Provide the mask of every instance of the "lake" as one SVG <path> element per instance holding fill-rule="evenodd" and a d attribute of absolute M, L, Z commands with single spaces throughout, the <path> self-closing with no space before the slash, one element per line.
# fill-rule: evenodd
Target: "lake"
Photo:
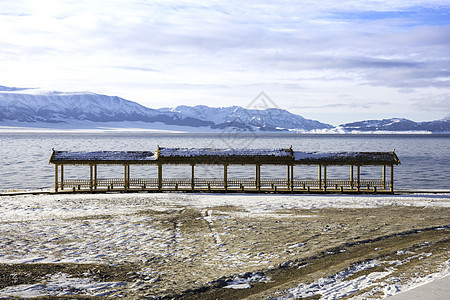
<path fill-rule="evenodd" d="M 242 148 L 289 148 L 292 144 L 293 150 L 302 151 L 340 152 L 345 151 L 376 151 L 389 152 L 394 149 L 401 162 L 395 169 L 396 189 L 443 189 L 450 190 L 450 177 L 448 173 L 450 166 L 450 135 L 406 135 L 402 134 L 350 135 L 270 134 L 253 133 L 237 134 L 233 133 L 211 134 L 114 133 L 0 133 L 0 165 L 1 169 L 0 190 L 46 188 L 52 187 L 54 180 L 54 166 L 48 163 L 53 148 L 57 150 L 85 151 L 108 150 L 117 150 L 156 151 L 158 145 L 162 147 L 183 147 Z M 99 177 L 122 177 L 123 168 L 119 166 L 113 167 L 99 166 Z M 165 170 L 165 177 L 190 177 L 190 167 L 174 167 Z M 279 177 L 286 176 L 284 167 L 262 166 L 261 177 L 268 176 Z M 229 171 L 230 177 L 234 176 L 253 177 L 254 168 L 237 166 Z M 141 177 L 156 177 L 155 171 L 150 167 L 132 167 L 132 176 Z M 89 177 L 89 168 L 85 166 L 69 167 L 67 177 Z M 306 168 L 301 169 L 299 165 L 294 172 L 297 178 L 316 178 L 317 169 Z M 196 174 L 212 177 L 221 177 L 220 168 L 201 166 Z M 348 167 L 330 167 L 330 177 L 348 177 Z M 381 167 L 362 167 L 362 175 L 380 177 Z"/>

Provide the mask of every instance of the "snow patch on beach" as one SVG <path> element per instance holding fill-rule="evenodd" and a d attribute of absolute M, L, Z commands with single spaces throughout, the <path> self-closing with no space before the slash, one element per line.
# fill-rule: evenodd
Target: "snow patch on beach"
<path fill-rule="evenodd" d="M 298 287 L 282 292 L 284 295 L 274 299 L 280 300 L 306 298 L 320 295 L 320 299 L 327 300 L 337 299 L 354 296 L 350 299 L 366 299 L 382 294 L 386 297 L 412 289 L 437 279 L 442 278 L 450 274 L 450 260 L 446 261 L 441 267 L 441 271 L 434 273 L 413 278 L 407 283 L 402 282 L 397 276 L 389 276 L 395 271 L 397 266 L 407 263 L 412 259 L 422 255 L 427 255 L 427 253 L 421 253 L 407 258 L 401 261 L 383 261 L 373 260 L 354 265 L 351 267 L 328 278 L 321 278 L 312 283 L 306 284 L 300 284 Z M 383 272 L 372 272 L 366 275 L 359 276 L 355 277 L 360 271 L 369 270 L 383 265 L 387 266 Z M 360 294 L 353 295 L 367 288 L 371 291 Z M 349 279 L 350 275 L 355 278 Z"/>
<path fill-rule="evenodd" d="M 350 296 L 361 289 L 374 285 L 374 282 L 387 276 L 392 272 L 391 270 L 384 272 L 373 272 L 366 276 L 362 276 L 349 280 L 345 280 L 350 276 L 355 274 L 358 272 L 373 268 L 380 265 L 380 262 L 374 260 L 372 261 L 364 262 L 360 264 L 357 264 L 348 269 L 338 273 L 331 277 L 326 278 L 322 278 L 310 284 L 300 284 L 298 287 L 288 290 L 286 295 L 282 296 L 276 299 L 295 299 L 311 297 L 321 295 L 321 299 L 337 299 Z"/>
<path fill-rule="evenodd" d="M 253 286 L 250 284 L 257 282 L 266 282 L 270 281 L 270 278 L 265 277 L 263 274 L 259 273 L 243 273 L 238 276 L 237 276 L 232 280 L 227 282 L 227 285 L 223 287 L 225 288 L 238 289 L 245 289 L 250 288 Z"/>
<path fill-rule="evenodd" d="M 124 286 L 127 283 L 117 282 L 95 282 L 88 278 L 75 278 L 67 274 L 62 273 L 59 273 L 49 276 L 48 280 L 34 284 L 20 285 L 8 287 L 0 290 L 0 297 L 10 297 L 31 298 L 45 296 L 67 296 L 81 294 L 93 296 L 107 296 L 117 292 L 117 288 Z"/>

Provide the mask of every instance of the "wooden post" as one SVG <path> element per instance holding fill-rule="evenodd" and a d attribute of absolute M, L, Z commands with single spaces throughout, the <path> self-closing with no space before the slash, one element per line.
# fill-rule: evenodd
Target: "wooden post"
<path fill-rule="evenodd" d="M 291 167 L 291 171 L 290 173 L 291 179 L 290 177 L 291 187 L 291 191 L 295 190 L 294 189 L 294 165 L 289 166 Z"/>
<path fill-rule="evenodd" d="M 61 190 L 65 189 L 64 188 L 64 170 L 63 166 L 65 165 L 61 164 Z"/>
<path fill-rule="evenodd" d="M 90 182 L 89 187 L 92 192 L 93 186 L 93 166 L 94 165 L 90 164 Z"/>
<path fill-rule="evenodd" d="M 129 189 L 130 185 L 130 176 L 131 178 L 130 173 L 130 165 L 127 165 L 127 186 Z"/>
<path fill-rule="evenodd" d="M 351 165 L 350 174 L 351 185 L 351 189 L 353 189 L 354 185 L 354 165 Z"/>
<path fill-rule="evenodd" d="M 327 166 L 325 165 L 323 166 L 324 176 L 324 190 L 326 193 L 327 185 Z"/>
<path fill-rule="evenodd" d="M 318 175 L 319 183 L 319 189 L 322 189 L 322 173 L 321 175 L 322 169 L 320 163 L 319 165 L 319 171 Z"/>
<path fill-rule="evenodd" d="M 290 189 L 290 167 L 291 166 L 287 165 L 287 188 Z"/>
<path fill-rule="evenodd" d="M 161 191 L 162 189 L 162 175 L 163 177 L 162 170 L 162 164 L 160 163 L 158 163 L 158 190 Z"/>
<path fill-rule="evenodd" d="M 95 163 L 94 168 L 94 188 L 97 189 L 97 166 Z"/>
<path fill-rule="evenodd" d="M 386 165 L 383 165 L 382 173 L 383 175 L 382 174 L 383 178 L 383 189 L 386 189 Z"/>
<path fill-rule="evenodd" d="M 357 189 L 359 193 L 360 190 L 360 165 L 357 165 Z"/>
<path fill-rule="evenodd" d="M 260 191 L 261 190 L 261 186 L 260 171 L 260 165 L 258 164 L 256 164 L 256 181 L 255 183 L 257 191 Z"/>
<path fill-rule="evenodd" d="M 55 185 L 54 189 L 55 187 L 55 192 L 58 192 L 58 187 L 59 183 L 58 182 L 58 164 L 55 164 Z"/>
<path fill-rule="evenodd" d="M 392 163 L 391 168 L 390 176 L 391 178 L 391 182 L 390 189 L 391 193 L 394 193 L 394 166 Z"/>
<path fill-rule="evenodd" d="M 227 189 L 227 164 L 224 164 L 224 176 L 223 174 L 224 178 L 223 181 L 224 187 L 225 192 Z"/>
<path fill-rule="evenodd" d="M 192 164 L 191 167 L 191 189 L 194 190 L 195 184 L 194 170 L 194 166 L 196 165 Z"/>
<path fill-rule="evenodd" d="M 126 177 L 127 169 L 125 164 L 124 166 L 124 178 L 123 176 L 124 182 L 124 189 L 126 189 L 127 183 L 126 184 L 127 175 Z"/>

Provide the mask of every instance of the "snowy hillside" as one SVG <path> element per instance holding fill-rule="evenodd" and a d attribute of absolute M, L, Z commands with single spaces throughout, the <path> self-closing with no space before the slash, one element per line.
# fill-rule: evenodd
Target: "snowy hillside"
<path fill-rule="evenodd" d="M 57 92 L 47 92 L 36 89 L 21 89 L 0 87 L 0 121 L 38 122 L 51 123 L 69 123 L 73 121 L 113 122 L 130 121 L 139 121 L 151 123 L 158 122 L 169 125 L 200 126 L 212 125 L 212 124 L 195 119 L 190 118 L 182 120 L 181 116 L 175 113 L 162 113 L 157 110 L 148 108 L 134 102 L 126 100 L 116 96 L 109 96 L 86 92 L 71 93 Z"/>
<path fill-rule="evenodd" d="M 1 125 L 17 126 L 18 122 L 28 126 L 32 126 L 37 123 L 54 124 L 58 128 L 66 124 L 78 124 L 82 122 L 140 122 L 139 127 L 143 124 L 158 123 L 165 126 L 174 125 L 185 127 L 190 132 L 189 128 L 200 127 L 210 130 L 222 130 L 226 128 L 232 128 L 239 131 L 278 131 L 283 130 L 308 131 L 318 129 L 327 129 L 334 128 L 330 125 L 321 123 L 317 121 L 309 120 L 281 109 L 252 110 L 239 107 L 215 108 L 204 106 L 197 106 L 193 107 L 181 106 L 174 109 L 151 109 L 134 102 L 126 100 L 116 96 L 110 96 L 84 92 L 71 93 L 42 91 L 38 89 L 17 88 L 0 86 L 0 119 Z"/>
<path fill-rule="evenodd" d="M 66 129 L 86 129 L 112 126 L 116 129 L 136 128 L 154 130 L 173 130 L 185 132 L 210 132 L 228 130 L 246 132 L 250 131 L 289 132 L 327 132 L 331 133 L 370 132 L 450 132 L 450 115 L 441 120 L 425 122 L 415 122 L 407 119 L 397 118 L 378 120 L 369 120 L 343 124 L 336 127 L 300 116 L 278 108 L 270 108 L 261 110 L 249 109 L 237 106 L 215 108 L 202 105 L 192 106 L 183 105 L 173 108 L 151 109 L 137 103 L 115 96 L 102 95 L 89 92 L 67 92 L 45 91 L 33 88 L 24 88 L 0 86 L 0 126 L 24 128 L 23 127 Z"/>
<path fill-rule="evenodd" d="M 166 111 L 177 112 L 184 116 L 188 116 L 215 123 L 214 128 L 224 128 L 232 124 L 237 127 L 241 126 L 243 128 L 247 126 L 267 131 L 275 130 L 292 129 L 308 131 L 318 129 L 331 129 L 333 126 L 316 121 L 306 119 L 301 116 L 293 114 L 285 110 L 276 108 L 269 108 L 264 110 L 248 109 L 238 106 L 216 108 L 200 105 L 192 107 L 183 105 L 170 109 L 161 109 L 161 111 Z"/>
<path fill-rule="evenodd" d="M 385 131 L 417 131 L 440 132 L 450 132 L 450 118 L 447 118 L 440 120 L 424 122 L 416 122 L 406 119 L 401 118 L 397 118 L 377 120 L 369 120 L 350 123 L 339 125 L 338 128 L 344 131 L 349 132 L 358 131 L 362 132 Z"/>

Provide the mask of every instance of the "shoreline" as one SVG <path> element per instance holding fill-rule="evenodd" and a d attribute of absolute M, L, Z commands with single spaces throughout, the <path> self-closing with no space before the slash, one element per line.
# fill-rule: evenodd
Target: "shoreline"
<path fill-rule="evenodd" d="M 109 191 L 103 190 L 97 191 L 55 192 L 53 188 L 42 188 L 40 189 L 28 189 L 18 190 L 14 189 L 10 190 L 0 190 L 0 197 L 4 196 L 27 195 L 50 195 L 63 194 L 67 195 L 74 194 L 72 195 L 81 194 L 130 194 L 135 193 L 140 194 L 144 193 L 155 194 L 161 193 L 162 194 L 172 193 L 197 195 L 215 195 L 219 196 L 224 195 L 239 195 L 243 194 L 264 195 L 277 195 L 277 193 L 248 193 L 232 192 L 234 193 L 213 192 L 169 191 L 163 192 L 155 191 L 123 190 Z M 331 192 L 301 193 L 293 193 L 288 192 L 284 193 L 278 193 L 281 195 L 336 195 L 336 196 L 343 195 L 358 195 L 365 196 L 378 195 L 391 196 L 410 194 L 450 194 L 450 190 L 443 189 L 433 190 L 413 190 L 409 189 L 407 190 L 395 190 L 394 193 L 382 193 L 378 194 L 374 193 L 335 193 Z"/>
<path fill-rule="evenodd" d="M 214 129 L 203 127 L 194 127 L 174 125 L 164 125 L 151 123 L 149 124 L 142 123 L 124 122 L 130 126 L 126 127 L 119 122 L 101 123 L 90 122 L 86 124 L 81 122 L 79 127 L 74 124 L 59 124 L 65 126 L 56 128 L 49 126 L 47 123 L 43 124 L 38 123 L 33 126 L 25 127 L 15 123 L 9 125 L 0 123 L 0 134 L 29 134 L 33 133 L 46 134 L 99 134 L 103 135 L 114 134 L 130 134 L 161 135 L 221 135 L 225 131 L 222 129 Z M 399 136 L 450 136 L 450 132 L 414 131 L 385 131 L 381 130 L 377 131 L 341 131 L 338 129 L 332 130 L 314 130 L 310 131 L 290 130 L 282 130 L 269 132 L 267 131 L 249 131 L 245 132 L 235 131 L 227 132 L 227 135 L 244 135 L 277 136 L 297 136 L 301 135 L 314 136 L 314 135 L 321 136 L 383 136 L 390 135 Z"/>

